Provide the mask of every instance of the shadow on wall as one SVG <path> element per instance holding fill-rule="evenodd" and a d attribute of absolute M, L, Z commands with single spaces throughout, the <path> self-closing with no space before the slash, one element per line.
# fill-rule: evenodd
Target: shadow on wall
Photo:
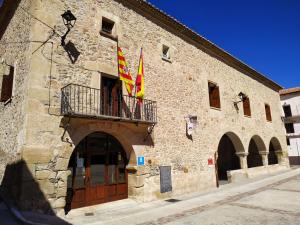
<path fill-rule="evenodd" d="M 1 192 L 1 196 L 5 202 L 9 203 L 9 204 L 22 210 L 23 217 L 27 219 L 28 216 L 31 216 L 28 219 L 33 218 L 33 222 L 43 222 L 47 221 L 47 224 L 70 224 L 55 216 L 55 213 L 50 204 L 46 198 L 41 190 L 39 183 L 34 179 L 30 170 L 25 161 L 21 160 L 11 164 L 6 165 L 4 176 L 0 188 Z"/>

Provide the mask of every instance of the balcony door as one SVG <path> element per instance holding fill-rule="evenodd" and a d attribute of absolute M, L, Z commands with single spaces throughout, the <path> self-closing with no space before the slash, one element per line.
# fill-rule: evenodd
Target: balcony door
<path fill-rule="evenodd" d="M 101 110 L 103 115 L 119 117 L 121 116 L 121 110 L 122 90 L 122 84 L 120 80 L 116 78 L 111 78 L 103 76 L 102 75 L 101 84 Z"/>
<path fill-rule="evenodd" d="M 126 154 L 121 145 L 115 138 L 107 134 L 98 132 L 89 135 L 80 142 L 74 151 L 69 164 L 69 169 L 73 172 L 71 176 L 73 178 L 68 183 L 68 192 L 66 209 L 83 207 L 117 200 L 128 198 L 127 171 L 126 172 L 127 159 Z"/>

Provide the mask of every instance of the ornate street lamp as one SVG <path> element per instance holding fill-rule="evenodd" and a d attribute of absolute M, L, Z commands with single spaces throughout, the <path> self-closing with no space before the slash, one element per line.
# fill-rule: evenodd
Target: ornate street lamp
<path fill-rule="evenodd" d="M 70 10 L 68 10 L 61 15 L 63 20 L 64 25 L 66 26 L 68 30 L 66 32 L 61 38 L 61 45 L 64 46 L 65 46 L 65 41 L 66 37 L 70 31 L 74 26 L 76 22 L 76 18 L 72 13 Z"/>

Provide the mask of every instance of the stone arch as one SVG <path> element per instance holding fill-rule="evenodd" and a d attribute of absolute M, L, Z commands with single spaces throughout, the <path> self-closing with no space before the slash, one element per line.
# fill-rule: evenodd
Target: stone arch
<path fill-rule="evenodd" d="M 221 138 L 219 142 L 217 153 L 217 161 L 218 179 L 221 180 L 226 180 L 228 179 L 227 175 L 227 171 L 240 169 L 241 167 L 239 159 L 237 155 L 237 154 L 242 153 L 246 152 L 245 151 L 244 147 L 240 139 L 235 133 L 231 132 L 226 132 Z"/>
<path fill-rule="evenodd" d="M 278 158 L 276 154 L 276 153 L 280 153 L 282 152 L 282 148 L 280 143 L 278 139 L 276 137 L 272 137 L 270 141 L 269 146 L 268 161 L 269 165 L 276 164 L 278 164 Z"/>
<path fill-rule="evenodd" d="M 88 134 L 76 145 L 69 160 L 68 169 L 73 172 L 68 176 L 67 185 L 67 191 L 65 211 L 66 213 L 72 208 L 76 208 L 93 204 L 98 204 L 103 202 L 112 201 L 123 199 L 128 197 L 128 173 L 126 169 L 130 159 L 128 157 L 124 147 L 118 139 L 109 133 L 96 131 Z M 112 187 L 113 186 L 116 188 L 111 190 L 111 194 L 107 194 L 105 190 Z M 99 196 L 94 193 L 104 193 Z M 86 184 L 87 180 L 93 183 Z M 90 196 L 92 192 L 95 196 Z M 80 160 L 77 159 L 82 159 L 82 163 Z M 113 197 L 109 196 L 112 194 Z"/>
<path fill-rule="evenodd" d="M 125 126 L 121 124 L 116 124 L 109 122 L 104 123 L 102 122 L 94 122 L 92 123 L 84 124 L 80 126 L 75 126 L 77 127 L 69 131 L 69 135 L 72 141 L 73 145 L 69 150 L 67 153 L 66 158 L 70 158 L 73 151 L 77 144 L 88 135 L 95 132 L 103 132 L 108 134 L 116 138 L 120 143 L 123 147 L 126 153 L 129 160 L 129 165 L 136 165 L 136 154 L 134 149 L 133 148 L 133 143 L 136 143 L 136 140 L 132 140 L 138 135 L 134 133 L 131 130 Z"/>
<path fill-rule="evenodd" d="M 263 160 L 262 155 L 265 155 L 267 151 L 266 152 L 266 147 L 263 140 L 260 136 L 256 135 L 254 135 L 250 140 L 248 148 L 248 153 L 247 160 L 248 168 L 263 166 Z"/>

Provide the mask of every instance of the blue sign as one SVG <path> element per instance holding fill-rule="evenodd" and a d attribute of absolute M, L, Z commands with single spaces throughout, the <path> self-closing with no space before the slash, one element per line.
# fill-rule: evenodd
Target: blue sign
<path fill-rule="evenodd" d="M 144 166 L 145 164 L 144 156 L 139 156 L 137 162 L 138 160 L 137 165 L 140 166 Z"/>

